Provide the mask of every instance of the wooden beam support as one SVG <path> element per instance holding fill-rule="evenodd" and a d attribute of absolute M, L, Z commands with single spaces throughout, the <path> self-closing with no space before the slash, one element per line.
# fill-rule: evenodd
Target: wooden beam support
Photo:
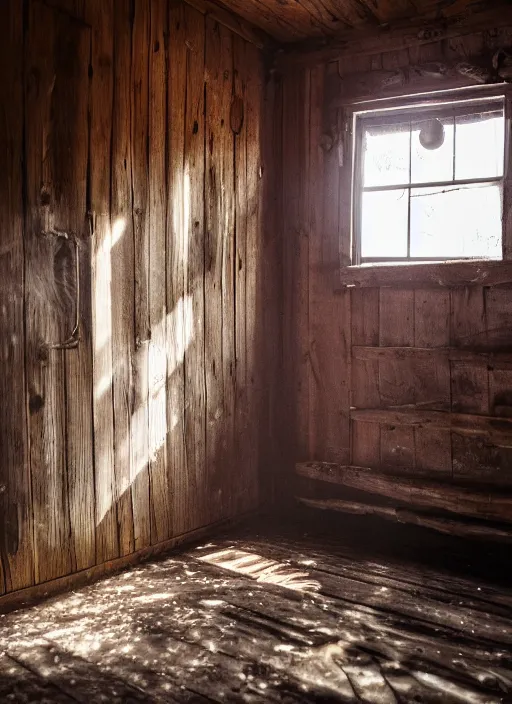
<path fill-rule="evenodd" d="M 476 523 L 471 523 L 391 507 L 334 499 L 312 499 L 296 497 L 300 503 L 311 508 L 337 511 L 354 515 L 371 515 L 405 524 L 415 525 L 435 530 L 444 534 L 470 538 L 485 538 L 502 542 L 512 542 L 512 532 L 494 526 Z"/>
<path fill-rule="evenodd" d="M 184 0 L 190 5 L 204 15 L 209 15 L 212 19 L 261 49 L 267 48 L 270 49 L 274 47 L 275 43 L 273 39 L 262 30 L 255 27 L 245 20 L 220 6 L 213 0 Z"/>
<path fill-rule="evenodd" d="M 296 475 L 305 478 L 330 483 L 407 503 L 411 506 L 434 508 L 464 515 L 490 520 L 512 523 L 512 493 L 489 491 L 481 487 L 477 490 L 453 484 L 414 480 L 401 476 L 384 475 L 370 469 L 337 464 L 308 462 L 296 464 Z"/>
<path fill-rule="evenodd" d="M 276 66 L 280 69 L 285 69 L 290 66 L 309 65 L 341 59 L 401 50 L 416 46 L 437 42 L 503 25 L 505 13 L 511 9 L 508 0 L 499 0 L 480 10 L 475 10 L 470 14 L 466 9 L 449 17 L 438 19 L 427 18 L 423 15 L 367 29 L 355 30 L 347 30 L 336 36 L 298 42 L 285 46 L 276 58 Z"/>
<path fill-rule="evenodd" d="M 462 362 L 474 365 L 480 365 L 490 367 L 494 369 L 509 369 L 512 365 L 512 353 L 502 352 L 491 353 L 447 347 L 437 348 L 354 346 L 352 350 L 353 359 L 367 362 L 382 361 L 429 360 L 436 362 Z"/>
<path fill-rule="evenodd" d="M 366 264 L 342 268 L 340 274 L 341 290 L 353 287 L 400 287 L 415 288 L 436 287 L 498 286 L 512 283 L 512 262 L 484 260 L 459 260 L 445 262 L 423 263 L 415 263 L 411 262 L 387 264 Z"/>

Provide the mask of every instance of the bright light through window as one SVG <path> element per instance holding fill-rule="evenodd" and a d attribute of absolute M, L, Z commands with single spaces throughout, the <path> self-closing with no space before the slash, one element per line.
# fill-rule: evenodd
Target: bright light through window
<path fill-rule="evenodd" d="M 433 108 L 425 107 L 358 115 L 357 120 L 355 209 L 356 261 L 372 261 L 433 260 L 472 258 L 502 259 L 502 204 L 503 196 L 505 128 L 504 101 L 499 97 L 480 104 L 470 101 L 448 104 Z"/>

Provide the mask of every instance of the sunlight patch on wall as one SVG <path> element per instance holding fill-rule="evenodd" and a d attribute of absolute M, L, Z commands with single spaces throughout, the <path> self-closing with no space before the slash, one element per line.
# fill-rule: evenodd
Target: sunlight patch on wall
<path fill-rule="evenodd" d="M 167 409 L 167 381 L 178 368 L 183 364 L 187 350 L 194 340 L 194 325 L 192 296 L 185 296 L 180 298 L 173 310 L 152 328 L 152 338 L 167 340 L 167 349 L 149 342 L 147 368 L 144 364 L 144 378 L 139 377 L 137 390 L 140 397 L 146 399 L 134 409 L 131 419 L 131 428 L 138 430 L 122 440 L 122 456 L 131 456 L 130 476 L 123 474 L 118 477 L 116 491 L 118 498 L 128 491 L 140 473 L 147 469 L 151 463 L 157 460 L 159 452 L 164 448 L 168 434 L 173 432 L 179 422 L 182 412 L 182 407 L 172 409 L 168 417 Z M 111 375 L 104 375 L 95 386 L 94 395 L 97 400 L 110 391 L 112 382 Z M 101 499 L 101 509 L 98 513 L 98 523 L 102 521 L 116 499 L 111 497 Z"/>
<path fill-rule="evenodd" d="M 119 242 L 123 235 L 126 229 L 127 225 L 126 218 L 122 217 L 118 217 L 114 222 L 112 227 L 111 244 L 112 248 Z"/>

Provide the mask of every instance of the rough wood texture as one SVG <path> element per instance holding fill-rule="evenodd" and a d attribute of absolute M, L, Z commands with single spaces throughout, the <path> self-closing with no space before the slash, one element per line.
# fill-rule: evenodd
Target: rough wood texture
<path fill-rule="evenodd" d="M 351 157 L 350 112 L 357 97 L 378 98 L 384 94 L 378 84 L 383 75 L 406 77 L 403 90 L 419 92 L 435 88 L 432 76 L 444 68 L 490 56 L 511 42 L 510 21 L 498 6 L 478 8 L 474 15 L 465 17 L 460 5 L 437 27 L 418 18 L 394 22 L 386 31 L 361 30 L 331 53 L 300 56 L 294 51 L 277 62 L 283 102 L 282 230 L 284 242 L 284 358 L 287 362 L 285 455 L 292 460 L 350 458 L 350 463 L 392 472 L 397 466 L 411 474 L 463 477 L 477 486 L 480 481 L 505 486 L 511 483 L 509 436 L 493 423 L 511 416 L 509 394 L 512 390 L 509 368 L 512 269 L 508 262 L 468 261 L 429 264 L 346 266 L 351 257 Z M 392 406 L 407 406 L 419 412 L 435 411 L 483 415 L 479 431 L 470 437 L 449 423 L 422 424 L 376 423 L 350 415 L 350 408 L 383 410 Z M 320 135 L 318 131 L 316 95 L 323 91 L 324 101 Z M 318 205 L 319 193 L 324 194 L 325 203 Z M 328 244 L 337 240 L 337 253 Z M 324 163 L 323 179 L 317 166 Z M 323 74 L 323 85 L 314 82 Z"/>
<path fill-rule="evenodd" d="M 508 543 L 512 541 L 512 532 L 488 525 L 471 523 L 445 518 L 431 516 L 400 508 L 401 509 L 338 499 L 310 499 L 298 496 L 298 501 L 302 504 L 309 507 L 324 510 L 332 510 L 354 515 L 369 515 L 406 524 L 419 526 L 431 529 L 444 534 L 466 537 L 486 538 L 490 540 L 497 540 Z"/>
<path fill-rule="evenodd" d="M 77 349 L 65 350 L 52 348 L 68 339 L 74 323 L 79 286 L 72 263 L 72 241 L 84 239 L 87 212 L 88 124 L 87 117 L 90 38 L 89 31 L 73 19 L 35 2 L 30 5 L 25 84 L 27 113 L 32 117 L 26 124 L 27 180 L 26 264 L 26 292 L 27 376 L 30 416 L 30 451 L 35 531 L 35 573 L 37 582 L 58 577 L 75 569 L 77 563 L 88 565 L 94 558 L 94 527 L 91 511 L 93 481 L 90 390 L 90 335 L 81 338 Z M 76 434 L 69 436 L 67 429 L 72 423 Z"/>
<path fill-rule="evenodd" d="M 4 101 L 0 121 L 0 149 L 3 156 L 3 167 L 0 171 L 0 341 L 0 446 L 2 450 L 2 461 L 0 469 L 0 509 L 2 517 L 0 527 L 0 592 L 27 587 L 33 583 L 33 536 L 27 414 L 25 398 L 26 380 L 25 376 L 24 285 L 24 263 L 22 185 L 23 173 L 20 156 L 23 142 L 23 31 L 22 18 L 17 0 L 10 0 L 0 5 L 0 78 L 8 99 Z"/>
<path fill-rule="evenodd" d="M 358 72 L 357 59 L 371 59 L 373 63 L 379 63 L 377 70 L 386 69 L 396 71 L 397 65 L 386 67 L 379 62 L 374 62 L 374 56 L 384 51 L 393 54 L 421 53 L 424 46 L 428 54 L 433 42 L 449 47 L 453 44 L 464 42 L 465 36 L 472 32 L 487 32 L 488 28 L 502 27 L 503 18 L 508 16 L 509 7 L 508 0 L 497 0 L 490 5 L 478 3 L 473 12 L 464 7 L 465 0 L 455 3 L 461 8 L 449 17 L 426 18 L 411 12 L 407 19 L 395 20 L 392 25 L 361 27 L 358 31 L 350 30 L 342 32 L 336 37 L 304 40 L 283 47 L 282 51 L 277 57 L 277 65 L 284 68 L 291 65 L 313 65 L 320 62 L 328 62 L 341 58 L 349 69 L 354 72 Z M 495 37 L 501 33 L 493 30 L 489 37 Z M 416 59 L 409 63 L 414 64 L 419 63 Z"/>
<path fill-rule="evenodd" d="M 409 40 L 423 38 L 420 29 L 422 23 L 428 27 L 424 31 L 428 40 L 436 30 L 440 32 L 447 27 L 460 32 L 460 26 L 479 19 L 485 8 L 475 0 L 460 0 L 447 6 L 434 0 L 402 0 L 398 2 L 361 0 L 340 0 L 336 1 L 314 0 L 216 0 L 216 4 L 223 5 L 283 42 L 292 42 L 311 37 L 335 37 L 341 39 L 341 46 L 352 40 L 354 45 L 372 36 L 376 44 L 378 35 L 374 28 L 381 27 L 381 42 L 396 37 L 399 31 L 393 31 L 397 24 L 402 35 L 409 33 Z M 492 7 L 492 19 L 498 19 L 496 7 Z M 364 30 L 352 37 L 354 29 Z M 301 51 L 308 49 L 306 45 L 301 47 Z M 373 32 L 363 29 L 369 26 Z M 487 21 L 490 14 L 487 10 Z"/>
<path fill-rule="evenodd" d="M 12 98 L 0 117 L 0 138 L 7 163 L 0 181 L 0 322 L 2 359 L 0 433 L 4 462 L 0 471 L 0 595 L 134 556 L 223 518 L 254 510 L 259 502 L 259 460 L 263 443 L 267 473 L 272 474 L 277 445 L 261 432 L 258 420 L 263 413 L 273 428 L 278 397 L 271 384 L 281 344 L 269 345 L 263 331 L 270 319 L 277 338 L 276 300 L 262 297 L 263 281 L 270 294 L 279 287 L 280 265 L 268 255 L 279 242 L 264 229 L 263 198 L 269 188 L 271 168 L 263 169 L 264 131 L 273 127 L 266 118 L 264 61 L 258 48 L 213 19 L 207 2 L 200 12 L 179 0 L 106 0 L 34 0 L 2 4 L 2 72 Z M 64 350 L 48 347 L 70 337 L 79 301 L 79 342 Z M 230 123 L 234 93 L 243 122 L 236 136 Z M 218 358 L 206 345 L 205 322 L 210 340 L 220 340 Z M 207 224 L 205 218 L 205 186 L 212 187 Z M 217 396 L 206 394 L 212 368 Z M 75 260 L 75 240 L 78 244 L 79 268 Z"/>
<path fill-rule="evenodd" d="M 300 463 L 295 466 L 298 476 L 342 486 L 400 501 L 412 506 L 436 508 L 459 514 L 490 520 L 512 523 L 512 494 L 498 491 L 489 492 L 473 490 L 447 483 L 442 484 L 423 480 L 414 480 L 401 476 L 392 476 L 381 474 L 366 468 L 351 467 L 326 463 Z"/>
<path fill-rule="evenodd" d="M 411 702 L 498 704 L 510 697 L 511 591 L 501 568 L 507 549 L 432 536 L 419 528 L 387 525 L 385 532 L 376 518 L 367 529 L 359 517 L 347 517 L 337 535 L 324 512 L 313 522 L 292 523 L 277 531 L 268 526 L 231 534 L 169 559 L 160 560 L 39 606 L 3 617 L 0 638 L 0 696 L 7 702 L 12 694 L 21 702 L 181 702 L 199 704 L 210 702 L 298 703 L 325 701 L 402 703 Z"/>
<path fill-rule="evenodd" d="M 351 412 L 351 417 L 357 421 L 381 423 L 393 427 L 397 425 L 407 427 L 427 427 L 437 429 L 448 429 L 471 435 L 487 435 L 491 441 L 498 445 L 503 443 L 506 448 L 512 444 L 512 418 L 486 416 L 482 415 L 422 410 L 415 406 L 410 407 L 404 406 L 393 409 L 356 409 Z"/>
<path fill-rule="evenodd" d="M 401 286 L 409 288 L 442 287 L 497 286 L 512 283 L 512 263 L 487 261 L 477 262 L 462 261 L 458 262 L 431 263 L 423 264 L 363 265 L 341 269 L 341 287 L 394 287 Z"/>

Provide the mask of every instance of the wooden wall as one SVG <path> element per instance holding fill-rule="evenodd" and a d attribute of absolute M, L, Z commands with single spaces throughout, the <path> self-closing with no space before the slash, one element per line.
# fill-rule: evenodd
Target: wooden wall
<path fill-rule="evenodd" d="M 312 460 L 359 466 L 415 476 L 424 475 L 458 481 L 512 484 L 512 453 L 508 421 L 501 437 L 490 432 L 491 418 L 509 416 L 512 393 L 512 286 L 510 264 L 499 264 L 502 274 L 485 286 L 485 267 L 476 278 L 471 266 L 453 269 L 442 286 L 428 278 L 421 280 L 409 266 L 399 278 L 393 270 L 345 274 L 342 268 L 350 262 L 351 148 L 346 119 L 352 101 L 475 84 L 474 80 L 454 69 L 459 63 L 484 67 L 488 77 L 495 50 L 512 45 L 512 25 L 498 28 L 472 32 L 415 44 L 408 35 L 403 47 L 379 54 L 343 49 L 343 58 L 307 63 L 307 56 L 289 56 L 280 64 L 277 77 L 283 108 L 281 140 L 283 147 L 281 228 L 284 235 L 284 358 L 290 361 L 286 374 L 288 432 L 286 446 L 288 471 L 294 462 Z M 385 409 L 407 405 L 401 414 Z"/>
<path fill-rule="evenodd" d="M 101 565 L 252 510 L 271 495 L 276 391 L 271 383 L 279 363 L 278 298 L 279 252 L 263 218 L 263 198 L 272 191 L 270 153 L 264 149 L 265 116 L 271 115 L 273 90 L 266 101 L 263 57 L 259 49 L 204 12 L 175 0 L 28 0 L 5 0 L 0 7 L 0 70 L 4 96 L 0 118 L 0 324 L 0 595 Z M 66 349 L 53 348 L 72 334 L 78 306 L 80 328 Z"/>

